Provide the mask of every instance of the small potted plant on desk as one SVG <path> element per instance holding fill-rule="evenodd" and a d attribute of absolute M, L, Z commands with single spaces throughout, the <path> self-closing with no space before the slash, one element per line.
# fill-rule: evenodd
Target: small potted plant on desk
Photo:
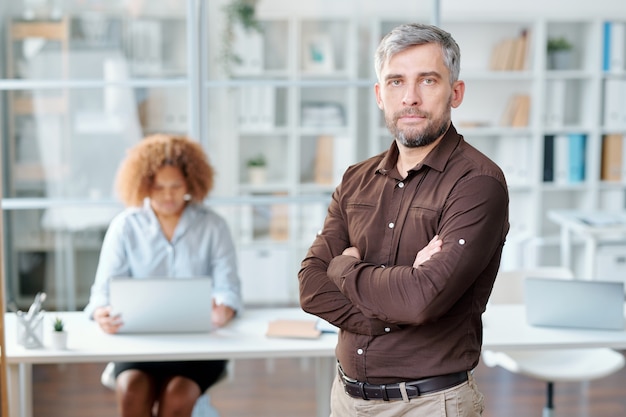
<path fill-rule="evenodd" d="M 63 350 L 67 348 L 67 333 L 65 330 L 63 321 L 60 317 L 56 317 L 53 323 L 53 330 L 51 333 L 51 341 L 53 349 Z"/>
<path fill-rule="evenodd" d="M 248 178 L 250 183 L 257 185 L 265 183 L 267 179 L 267 166 L 266 160 L 263 154 L 260 154 L 252 158 L 248 159 L 247 163 L 248 173 Z"/>
<path fill-rule="evenodd" d="M 565 37 L 549 38 L 547 45 L 548 61 L 548 69 L 559 70 L 569 69 L 571 62 L 572 45 Z"/>

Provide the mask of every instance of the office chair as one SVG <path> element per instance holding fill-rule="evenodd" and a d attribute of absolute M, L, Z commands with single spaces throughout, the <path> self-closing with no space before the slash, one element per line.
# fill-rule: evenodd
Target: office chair
<path fill-rule="evenodd" d="M 505 350 L 501 351 L 485 350 L 481 353 L 484 365 L 491 367 L 499 366 L 509 371 L 541 380 L 546 382 L 546 403 L 541 417 L 554 417 L 554 383 L 559 382 L 588 381 L 604 377 L 616 372 L 624 367 L 625 361 L 623 355 L 609 348 L 585 348 L 580 349 L 520 350 Z M 498 275 L 488 304 L 523 303 L 523 280 L 529 276 L 537 277 L 571 279 L 573 275 L 571 271 L 565 268 L 555 267 L 542 267 L 527 270 L 501 271 Z"/>
<path fill-rule="evenodd" d="M 197 400 L 192 413 L 192 417 L 219 417 L 218 413 L 211 403 L 210 395 L 209 395 L 208 391 L 201 395 Z M 110 389 L 115 390 L 116 386 L 114 374 L 114 362 L 109 362 L 106 366 L 101 375 L 101 381 L 102 385 Z M 216 384 L 224 379 L 229 371 L 225 371 L 223 376 L 216 383 Z"/>

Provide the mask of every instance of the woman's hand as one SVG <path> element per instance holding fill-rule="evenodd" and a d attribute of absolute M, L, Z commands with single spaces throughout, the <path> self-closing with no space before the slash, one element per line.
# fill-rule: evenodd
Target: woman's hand
<path fill-rule="evenodd" d="M 117 333 L 119 329 L 123 324 L 119 315 L 113 316 L 111 314 L 111 306 L 106 306 L 104 307 L 100 307 L 95 309 L 94 314 L 94 319 L 99 325 L 102 330 L 107 333 L 112 334 Z"/>
<path fill-rule="evenodd" d="M 215 300 L 213 300 L 212 321 L 213 326 L 217 327 L 221 327 L 228 323 L 235 315 L 235 311 L 231 308 L 225 305 L 221 304 L 216 304 Z"/>

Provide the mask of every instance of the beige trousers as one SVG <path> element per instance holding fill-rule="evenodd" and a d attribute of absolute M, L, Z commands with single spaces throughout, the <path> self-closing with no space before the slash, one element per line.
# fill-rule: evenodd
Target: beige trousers
<path fill-rule="evenodd" d="M 470 372 L 468 381 L 457 386 L 444 390 L 409 400 L 394 400 L 390 401 L 376 400 L 366 400 L 354 398 L 345 393 L 342 382 L 338 376 L 334 380 L 331 393 L 331 412 L 330 417 L 397 417 L 401 416 L 412 417 L 481 417 L 484 407 L 484 397 L 479 390 L 473 377 Z"/>

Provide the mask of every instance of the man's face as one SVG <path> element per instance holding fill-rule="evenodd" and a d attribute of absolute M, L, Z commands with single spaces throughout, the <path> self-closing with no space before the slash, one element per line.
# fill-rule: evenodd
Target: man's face
<path fill-rule="evenodd" d="M 429 145 L 437 140 L 447 130 L 450 120 L 452 107 L 458 107 L 462 101 L 464 90 L 464 83 L 458 80 L 451 86 L 449 80 L 449 72 L 444 64 L 441 47 L 436 44 L 426 44 L 411 47 L 395 55 L 384 64 L 380 76 L 381 78 L 375 87 L 378 106 L 383 110 L 387 127 L 395 138 L 403 145 L 411 148 Z"/>

